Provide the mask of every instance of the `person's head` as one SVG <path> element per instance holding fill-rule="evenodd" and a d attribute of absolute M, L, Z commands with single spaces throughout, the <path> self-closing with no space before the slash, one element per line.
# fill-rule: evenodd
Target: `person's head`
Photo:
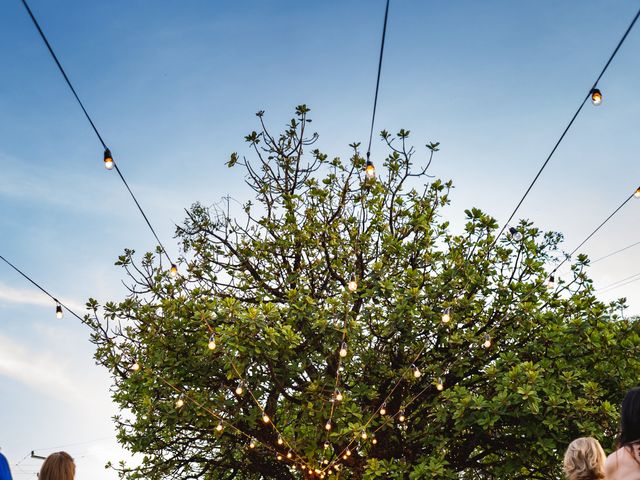
<path fill-rule="evenodd" d="M 42 466 L 38 478 L 40 480 L 74 480 L 75 474 L 75 465 L 72 457 L 67 452 L 58 452 L 52 454 L 47 457 Z"/>
<path fill-rule="evenodd" d="M 595 439 L 591 437 L 583 437 L 575 440 L 569 445 L 564 457 L 563 468 L 565 474 L 568 480 L 597 480 L 605 478 L 605 464 L 606 456 L 599 442 Z"/>
<path fill-rule="evenodd" d="M 640 440 L 640 387 L 636 387 L 628 391 L 622 403 L 621 412 L 621 422 L 620 426 L 621 430 L 619 441 L 621 446 L 627 445 L 633 442 Z"/>

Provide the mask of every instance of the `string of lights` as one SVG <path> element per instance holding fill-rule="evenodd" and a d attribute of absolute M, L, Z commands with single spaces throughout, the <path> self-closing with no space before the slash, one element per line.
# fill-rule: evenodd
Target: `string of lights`
<path fill-rule="evenodd" d="M 370 158 L 375 119 L 377 108 L 378 97 L 381 74 L 382 64 L 386 37 L 386 33 L 388 21 L 388 16 L 390 0 L 387 0 L 386 3 L 381 42 L 378 65 L 376 85 L 374 97 L 370 132 L 366 156 L 365 173 L 367 178 L 372 179 L 375 177 L 375 167 Z"/>
<path fill-rule="evenodd" d="M 494 240 L 491 250 L 514 217 L 551 159 L 560 145 L 588 100 L 591 98 L 593 105 L 597 106 L 601 104 L 603 100 L 602 92 L 597 88 L 598 84 L 621 47 L 640 16 L 640 8 L 621 38 L 598 76 L 569 122 L 558 139 L 530 184 Z"/>
<path fill-rule="evenodd" d="M 617 207 L 593 230 L 560 262 L 546 278 L 527 293 L 519 300 L 519 304 L 523 302 L 535 293 L 542 287 L 549 289 L 555 288 L 555 274 L 559 268 L 563 265 L 599 231 L 633 198 L 640 198 L 640 187 L 639 187 L 630 195 Z M 420 371 L 416 365 L 418 361 L 429 345 L 424 344 L 409 367 L 404 370 L 385 399 L 369 418 L 364 427 L 366 429 L 377 415 L 386 415 L 386 403 L 405 378 L 408 371 L 413 371 L 415 379 L 421 376 Z M 404 402 L 401 408 L 389 418 L 393 419 L 397 418 L 403 424 L 407 419 L 406 409 L 410 402 Z M 451 308 L 448 307 L 443 311 L 442 318 L 443 323 L 447 323 L 451 321 L 452 315 Z M 338 459 L 344 457 L 359 437 L 355 436 L 338 456 Z M 483 338 L 483 347 L 489 349 L 492 345 L 492 339 L 486 332 Z M 441 377 L 436 380 L 436 389 L 440 391 L 444 390 L 444 383 Z M 430 384 L 411 400 L 411 404 L 419 396 L 434 385 Z M 509 315 L 508 311 L 496 322 L 499 324 L 505 321 Z M 383 427 L 381 426 L 377 429 L 373 431 L 374 435 Z"/>
<path fill-rule="evenodd" d="M 110 148 L 108 147 L 80 98 L 78 94 L 40 25 L 33 13 L 26 0 L 21 0 L 28 14 L 52 58 L 57 66 L 65 81 L 82 110 L 98 139 L 104 149 L 104 164 L 106 169 L 110 170 L 115 168 L 116 172 L 126 188 L 143 218 L 158 244 L 162 252 L 166 257 L 170 264 L 170 272 L 172 276 L 177 276 L 177 266 L 173 262 L 152 225 L 147 215 L 130 187 L 118 165 L 113 158 Z"/>

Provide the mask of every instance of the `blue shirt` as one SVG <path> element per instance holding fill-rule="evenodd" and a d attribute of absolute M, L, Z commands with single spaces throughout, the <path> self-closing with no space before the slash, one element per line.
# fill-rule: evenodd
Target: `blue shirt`
<path fill-rule="evenodd" d="M 1 453 L 0 454 L 0 480 L 12 480 L 12 476 L 10 470 L 8 462 L 5 456 Z"/>

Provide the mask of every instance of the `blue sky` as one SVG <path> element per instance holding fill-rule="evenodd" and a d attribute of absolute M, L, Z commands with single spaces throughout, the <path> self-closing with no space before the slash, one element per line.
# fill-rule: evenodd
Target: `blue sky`
<path fill-rule="evenodd" d="M 118 162 L 171 254 L 177 255 L 172 224 L 182 220 L 183 208 L 195 201 L 211 204 L 227 194 L 244 201 L 249 195 L 239 171 L 223 166 L 231 151 L 248 152 L 242 137 L 256 127 L 255 111 L 265 109 L 267 121 L 276 129 L 289 119 L 295 105 L 305 103 L 312 108 L 313 125 L 320 134 L 319 147 L 328 154 L 348 156 L 348 143 L 367 140 L 384 0 L 322 1 L 127 1 L 31 0 L 31 5 Z M 431 140 L 443 143 L 431 172 L 456 184 L 447 217 L 459 229 L 465 207 L 478 206 L 504 221 L 596 77 L 640 3 L 626 0 L 554 2 L 392 0 L 376 130 L 409 128 L 418 147 Z M 126 246 L 141 252 L 153 248 L 153 239 L 116 176 L 102 167 L 102 149 L 17 0 L 0 3 L 0 251 L 62 298 L 79 307 L 91 296 L 102 300 L 122 298 L 121 273 L 112 263 Z M 63 444 L 79 460 L 79 479 L 115 479 L 101 465 L 121 457 L 113 439 L 107 375 L 93 364 L 87 330 L 67 315 L 61 322 L 54 318 L 54 306 L 8 268 L 0 268 L 0 445 L 14 466 L 33 448 L 44 454 Z M 637 25 L 600 84 L 605 99 L 602 107 L 587 106 L 517 216 L 532 219 L 540 228 L 563 231 L 569 251 L 640 184 L 638 120 L 640 29 Z M 640 202 L 630 204 L 583 250 L 594 258 L 640 240 L 637 225 Z M 593 266 L 591 273 L 599 287 L 640 272 L 640 246 Z M 630 313 L 640 313 L 639 282 L 602 295 L 603 300 L 626 295 Z M 32 478 L 38 463 L 28 459 L 15 468 L 16 478 Z M 374 141 L 373 158 L 386 154 L 380 143 Z"/>

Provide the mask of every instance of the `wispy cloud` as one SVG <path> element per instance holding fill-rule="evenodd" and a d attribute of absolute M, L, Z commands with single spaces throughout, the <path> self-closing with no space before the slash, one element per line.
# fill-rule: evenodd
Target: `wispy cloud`
<path fill-rule="evenodd" d="M 67 374 L 65 366 L 52 355 L 31 350 L 18 342 L 0 333 L 0 375 L 8 377 L 24 384 L 47 395 L 69 401 L 82 401 L 83 393 L 76 383 Z"/>
<path fill-rule="evenodd" d="M 49 308 L 53 308 L 53 303 L 51 299 L 43 293 L 35 289 L 17 289 L 0 283 L 0 301 L 11 303 L 46 307 Z M 79 302 L 66 298 L 60 297 L 59 300 L 78 314 L 82 316 L 84 313 L 85 309 L 84 305 Z"/>

